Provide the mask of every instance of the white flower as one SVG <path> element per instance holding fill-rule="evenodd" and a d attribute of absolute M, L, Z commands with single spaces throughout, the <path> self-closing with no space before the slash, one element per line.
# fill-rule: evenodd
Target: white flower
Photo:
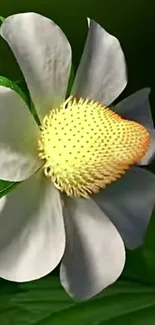
<path fill-rule="evenodd" d="M 65 194 L 61 195 L 56 186 L 64 190 L 68 180 L 64 182 L 57 173 L 57 168 L 52 175 L 53 159 L 59 160 L 55 150 L 55 156 L 48 156 L 45 146 L 46 139 L 52 143 L 51 134 L 57 139 L 55 133 L 49 133 L 45 135 L 45 128 L 54 122 L 48 117 L 51 110 L 62 105 L 65 114 L 69 114 L 64 103 L 71 65 L 71 48 L 65 36 L 58 26 L 48 19 L 38 14 L 30 13 L 9 16 L 1 26 L 1 35 L 9 44 L 23 73 L 42 126 L 41 131 L 22 98 L 13 90 L 0 86 L 0 179 L 12 181 L 23 181 L 15 189 L 0 200 L 0 276 L 13 281 L 27 281 L 39 278 L 49 273 L 57 266 L 61 259 L 60 276 L 62 284 L 68 293 L 77 299 L 86 299 L 94 295 L 115 281 L 121 273 L 125 263 L 125 251 L 122 237 L 128 248 L 134 248 L 141 244 L 153 207 L 155 199 L 155 176 L 149 172 L 138 167 L 132 167 L 121 179 L 117 180 L 132 162 L 128 160 L 119 173 L 109 181 L 116 180 L 104 189 L 95 194 L 89 199 L 73 197 L 69 197 Z M 103 29 L 95 22 L 91 20 L 87 39 L 83 54 L 73 85 L 71 94 L 77 98 L 81 97 L 100 102 L 91 105 L 96 113 L 94 106 L 101 112 L 101 104 L 108 105 L 114 101 L 123 90 L 127 82 L 124 56 L 118 40 Z M 146 127 L 151 136 L 151 144 L 145 156 L 139 164 L 147 164 L 154 153 L 154 144 L 155 134 L 148 101 L 149 89 L 144 89 L 129 97 L 113 108 L 118 113 L 128 119 L 138 122 Z M 148 146 L 148 133 L 145 128 L 133 122 L 134 135 L 137 129 L 142 136 L 136 135 L 135 146 L 131 145 L 133 154 L 137 151 L 140 159 Z M 45 158 L 46 169 L 37 152 L 38 140 L 41 158 Z M 98 191 L 97 184 L 92 177 L 93 192 Z M 78 187 L 77 180 L 73 169 L 73 181 Z M 84 112 L 91 107 L 87 100 Z M 48 174 L 50 169 L 50 178 L 45 177 L 43 170 Z M 84 171 L 81 167 L 81 175 L 85 177 Z M 141 149 L 142 137 L 145 145 Z M 72 99 L 69 104 L 72 109 L 73 104 Z M 53 132 L 53 124 L 48 131 Z M 132 164 L 137 160 L 133 156 Z M 60 147 L 53 148 L 60 152 Z M 83 101 L 81 103 L 81 113 L 83 108 Z M 83 182 L 80 178 L 79 188 Z M 62 167 L 60 163 L 58 160 L 58 167 Z M 55 181 L 55 187 L 51 180 Z"/>

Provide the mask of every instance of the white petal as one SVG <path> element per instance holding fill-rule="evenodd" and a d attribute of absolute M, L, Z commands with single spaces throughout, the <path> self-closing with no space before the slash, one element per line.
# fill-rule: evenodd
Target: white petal
<path fill-rule="evenodd" d="M 25 103 L 21 97 L 14 91 L 6 87 L 0 86 L 0 179 L 12 181 L 19 181 L 23 180 L 27 178 L 31 175 L 41 166 L 41 162 L 37 156 L 37 142 L 39 135 L 39 129 L 33 117 Z"/>
<path fill-rule="evenodd" d="M 15 190 L 11 192 L 0 200 L 0 276 L 6 279 L 19 282 L 23 281 L 27 281 L 39 278 L 47 274 L 55 268 L 59 262 L 63 254 L 65 245 L 65 236 L 62 212 L 62 208 L 59 193 L 53 185 L 44 176 L 41 172 L 37 172 L 33 177 L 17 186 Z"/>
<path fill-rule="evenodd" d="M 1 34 L 6 41 L 7 41 L 11 48 L 25 77 L 32 99 L 41 118 L 54 106 L 59 104 L 65 98 L 67 87 L 71 64 L 71 49 L 66 37 L 58 26 L 51 20 L 35 13 L 24 13 L 11 16 L 6 19 L 5 20 L 1 27 Z"/>
<path fill-rule="evenodd" d="M 145 155 L 137 164 L 138 165 L 148 165 L 155 157 L 155 129 L 148 129 L 150 136 L 150 144 L 148 149 Z"/>
<path fill-rule="evenodd" d="M 107 217 L 92 200 L 78 199 L 68 199 L 66 204 L 65 217 L 67 236 L 67 244 L 63 260 L 61 265 L 60 274 L 61 282 L 67 292 L 76 299 L 82 300 L 90 298 L 115 281 L 121 273 L 124 265 L 125 255 L 124 245 L 120 236 L 116 229 Z"/>
<path fill-rule="evenodd" d="M 155 204 L 155 175 L 148 171 L 137 167 L 134 167 L 126 173 L 123 177 L 110 185 L 105 189 L 94 195 L 93 198 L 100 208 L 108 215 L 111 220 L 115 225 L 122 237 L 125 243 L 128 248 L 133 249 L 139 246 L 143 243 L 144 237 L 148 223 L 151 217 L 152 212 Z"/>
<path fill-rule="evenodd" d="M 143 88 L 133 94 L 129 96 L 113 107 L 113 110 L 120 114 L 123 117 L 130 120 L 134 120 L 138 122 L 146 127 L 150 129 L 154 128 L 154 126 L 151 111 L 149 100 L 150 89 L 148 88 Z"/>
<path fill-rule="evenodd" d="M 95 21 L 90 20 L 90 26 L 86 43 L 79 67 L 76 75 L 75 80 L 73 85 L 72 94 L 78 97 L 90 98 L 94 100 L 98 101 L 106 105 L 108 105 L 112 102 L 118 97 L 125 87 L 127 83 L 126 67 L 124 55 L 119 42 L 115 37 L 111 35 L 107 32 L 99 25 Z"/>
<path fill-rule="evenodd" d="M 151 142 L 148 150 L 146 154 L 142 160 L 137 164 L 142 165 L 146 165 L 154 158 L 155 154 L 155 132 L 152 115 L 149 100 L 149 96 L 150 90 L 149 88 L 145 88 L 140 90 L 126 98 L 114 107 L 113 106 L 113 110 L 120 114 L 123 117 L 127 119 L 135 121 L 145 126 L 148 130 L 150 134 L 151 140 Z"/>

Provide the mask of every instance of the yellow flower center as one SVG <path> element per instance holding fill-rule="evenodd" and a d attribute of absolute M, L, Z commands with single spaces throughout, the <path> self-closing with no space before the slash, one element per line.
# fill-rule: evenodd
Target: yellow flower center
<path fill-rule="evenodd" d="M 110 109 L 97 102 L 82 99 L 78 100 L 70 96 L 60 107 L 52 110 L 49 114 L 45 116 L 41 128 L 41 135 L 38 143 L 39 147 L 39 157 L 45 161 L 44 168 L 45 175 L 51 179 L 51 180 L 60 191 L 66 192 L 68 196 L 76 196 L 89 197 L 89 194 L 98 192 L 100 188 L 104 188 L 109 184 L 122 176 L 130 166 L 139 161 L 145 154 L 148 148 L 150 141 L 150 137 L 148 131 L 141 125 L 135 122 L 126 120 L 122 118 Z"/>

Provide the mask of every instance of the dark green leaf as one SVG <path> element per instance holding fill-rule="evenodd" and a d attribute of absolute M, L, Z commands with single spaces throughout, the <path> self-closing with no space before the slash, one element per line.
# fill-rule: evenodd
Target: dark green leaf
<path fill-rule="evenodd" d="M 95 298 L 83 303 L 76 303 L 66 294 L 60 284 L 58 276 L 48 276 L 42 279 L 28 283 L 20 284 L 13 283 L 2 280 L 0 282 L 0 324 L 5 325 L 80 325 L 114 325 L 118 324 L 137 325 L 154 325 L 155 321 L 155 287 L 128 281 L 119 281 L 104 291 Z"/>
<path fill-rule="evenodd" d="M 12 182 L 11 182 L 0 180 L 0 198 L 2 197 L 12 190 L 17 184 L 18 183 Z"/>

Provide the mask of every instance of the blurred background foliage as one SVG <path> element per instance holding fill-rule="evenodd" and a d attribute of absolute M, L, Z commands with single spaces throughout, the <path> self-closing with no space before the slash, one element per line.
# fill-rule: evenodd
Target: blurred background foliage
<path fill-rule="evenodd" d="M 125 269 L 119 281 L 101 295 L 90 302 L 78 305 L 78 309 L 75 309 L 76 304 L 67 297 L 59 286 L 57 278 L 57 272 L 53 273 L 51 284 L 49 284 L 49 276 L 32 284 L 17 285 L 1 280 L 0 285 L 0 323 L 3 325 L 18 325 L 35 324 L 46 325 L 64 324 L 73 325 L 81 323 L 91 325 L 116 324 L 116 317 L 119 324 L 129 324 L 155 325 L 155 214 L 154 212 L 146 235 L 144 246 L 132 252 L 127 252 L 127 261 Z M 16 0 L 1 1 L 0 8 L 0 15 L 4 17 L 17 12 L 34 11 L 46 16 L 55 21 L 63 30 L 71 43 L 73 51 L 73 63 L 76 70 L 81 55 L 87 33 L 87 24 L 86 17 L 92 18 L 102 25 L 102 26 L 119 39 L 125 54 L 128 70 L 129 83 L 121 98 L 125 97 L 130 94 L 143 87 L 151 87 L 151 93 L 150 99 L 153 117 L 155 121 L 155 2 L 146 0 L 61 0 L 28 0 L 26 1 Z M 14 58 L 6 43 L 0 38 L 0 74 L 13 80 L 22 80 L 22 76 Z M 68 311 L 67 317 L 64 311 L 53 317 L 59 309 L 64 310 L 66 307 Z M 152 163 L 149 169 L 155 172 L 155 162 Z M 90 310 L 94 310 L 94 315 L 90 314 Z M 74 306 L 72 312 L 69 308 Z M 140 314 L 135 313 L 139 310 Z"/>

